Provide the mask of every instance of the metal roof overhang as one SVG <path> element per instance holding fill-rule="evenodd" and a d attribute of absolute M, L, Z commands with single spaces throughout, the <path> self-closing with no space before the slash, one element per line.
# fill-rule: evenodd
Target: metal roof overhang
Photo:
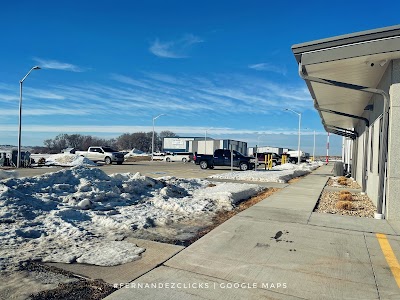
<path fill-rule="evenodd" d="M 391 60 L 400 58 L 400 25 L 348 35 L 295 45 L 291 48 L 297 61 L 302 67 L 302 72 L 308 76 L 345 83 L 372 88 L 377 87 Z M 355 128 L 361 118 L 347 116 L 351 115 L 361 117 L 373 94 L 352 89 L 341 88 L 337 86 L 314 82 L 306 79 L 306 83 L 313 99 L 316 108 L 319 112 L 323 125 L 328 132 L 338 134 L 338 130 L 332 130 L 330 126 L 345 128 Z M 336 114 L 331 111 L 346 113 L 347 115 Z"/>

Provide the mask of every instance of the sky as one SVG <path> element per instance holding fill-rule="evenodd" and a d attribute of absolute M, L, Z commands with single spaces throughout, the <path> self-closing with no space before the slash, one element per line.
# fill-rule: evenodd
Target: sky
<path fill-rule="evenodd" d="M 152 1 L 46 1 L 22 1 L 2 1 L 0 13 L 0 144 L 17 145 L 20 88 L 19 81 L 35 66 L 40 66 L 41 70 L 33 70 L 23 83 L 22 128 L 22 146 L 43 145 L 43 141 L 62 133 L 89 134 L 105 138 L 112 138 L 128 132 L 151 131 L 153 118 L 161 114 L 165 114 L 155 120 L 155 131 L 170 130 L 181 136 L 205 136 L 217 139 L 233 139 L 248 142 L 248 146 L 272 146 L 297 149 L 299 116 L 285 109 L 291 109 L 301 114 L 301 150 L 313 153 L 314 130 L 316 141 L 316 155 L 326 154 L 327 135 L 304 82 L 297 74 L 297 65 L 291 50 L 292 45 L 324 38 L 397 24 L 400 3 L 382 0 L 377 8 L 376 1 L 337 1 L 333 2 L 315 1 L 300 2 L 280 1 Z M 342 137 L 330 135 L 330 155 L 341 155 Z"/>

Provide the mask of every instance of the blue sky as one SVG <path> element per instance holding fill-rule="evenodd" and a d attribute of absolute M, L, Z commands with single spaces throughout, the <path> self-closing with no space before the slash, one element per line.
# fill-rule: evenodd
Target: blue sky
<path fill-rule="evenodd" d="M 295 2 L 279 1 L 248 1 L 3 1 L 0 13 L 0 144 L 17 144 L 19 87 L 19 81 L 35 64 L 43 68 L 32 72 L 24 82 L 22 140 L 22 145 L 42 145 L 44 140 L 60 133 L 78 133 L 110 138 L 126 132 L 151 131 L 152 118 L 159 114 L 166 114 L 156 120 L 156 130 L 170 130 L 182 136 L 203 136 L 207 128 L 209 137 L 228 138 L 247 141 L 251 147 L 255 144 L 297 148 L 298 116 L 283 109 L 290 108 L 302 113 L 302 149 L 312 153 L 314 129 L 316 133 L 317 154 L 326 154 L 326 135 L 304 82 L 297 75 L 297 65 L 290 48 L 294 44 L 349 33 L 398 24 L 398 3 L 391 1 L 368 1 L 359 2 L 343 1 L 328 2 L 320 1 Z M 341 137 L 331 136 L 331 154 L 341 154 Z"/>

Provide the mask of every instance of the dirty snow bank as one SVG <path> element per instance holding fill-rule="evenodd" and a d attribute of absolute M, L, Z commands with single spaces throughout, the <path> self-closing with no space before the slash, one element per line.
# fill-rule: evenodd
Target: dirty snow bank
<path fill-rule="evenodd" d="M 165 228 L 172 224 L 195 219 L 203 220 L 214 215 L 219 209 L 231 210 L 236 202 L 249 197 L 261 191 L 261 187 L 251 184 L 240 185 L 231 183 L 219 183 L 215 186 L 209 186 L 210 182 L 198 179 L 180 179 L 172 177 L 165 177 L 154 179 L 142 175 L 129 173 L 108 175 L 98 169 L 80 166 L 29 178 L 13 178 L 0 181 L 0 263 L 0 269 L 11 269 L 20 261 L 35 259 L 46 262 L 83 263 L 105 266 L 116 265 L 137 259 L 144 250 L 131 243 L 126 242 L 122 239 L 137 229 L 156 228 Z"/>
<path fill-rule="evenodd" d="M 10 178 L 16 178 L 18 173 L 15 171 L 10 171 L 0 170 L 0 180 Z"/>
<path fill-rule="evenodd" d="M 49 156 L 46 160 L 46 165 L 51 165 L 67 167 L 82 166 L 96 166 L 96 164 L 92 161 L 87 158 L 75 154 L 63 153 L 59 153 L 61 154 L 56 154 Z"/>
<path fill-rule="evenodd" d="M 286 183 L 291 179 L 297 177 L 305 175 L 309 173 L 324 164 L 321 162 L 314 162 L 312 163 L 303 163 L 299 165 L 289 163 L 273 167 L 272 170 L 242 171 L 238 171 L 220 174 L 210 176 L 209 178 L 219 179 L 238 180 L 247 181 L 270 182 Z"/>

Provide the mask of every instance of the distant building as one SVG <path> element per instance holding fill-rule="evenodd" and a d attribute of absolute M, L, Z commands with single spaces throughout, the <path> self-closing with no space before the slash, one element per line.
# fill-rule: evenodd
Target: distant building
<path fill-rule="evenodd" d="M 247 143 L 245 142 L 227 139 L 217 140 L 210 138 L 205 139 L 205 137 L 164 137 L 163 140 L 163 152 L 187 152 L 207 154 L 213 154 L 215 149 L 230 149 L 231 146 L 233 150 L 235 150 L 247 156 Z"/>
<path fill-rule="evenodd" d="M 178 152 L 194 152 L 192 149 L 192 142 L 196 140 L 200 140 L 200 139 L 204 141 L 204 137 L 164 137 L 163 140 L 163 147 L 162 147 L 164 152 L 173 152 L 171 153 Z"/>

